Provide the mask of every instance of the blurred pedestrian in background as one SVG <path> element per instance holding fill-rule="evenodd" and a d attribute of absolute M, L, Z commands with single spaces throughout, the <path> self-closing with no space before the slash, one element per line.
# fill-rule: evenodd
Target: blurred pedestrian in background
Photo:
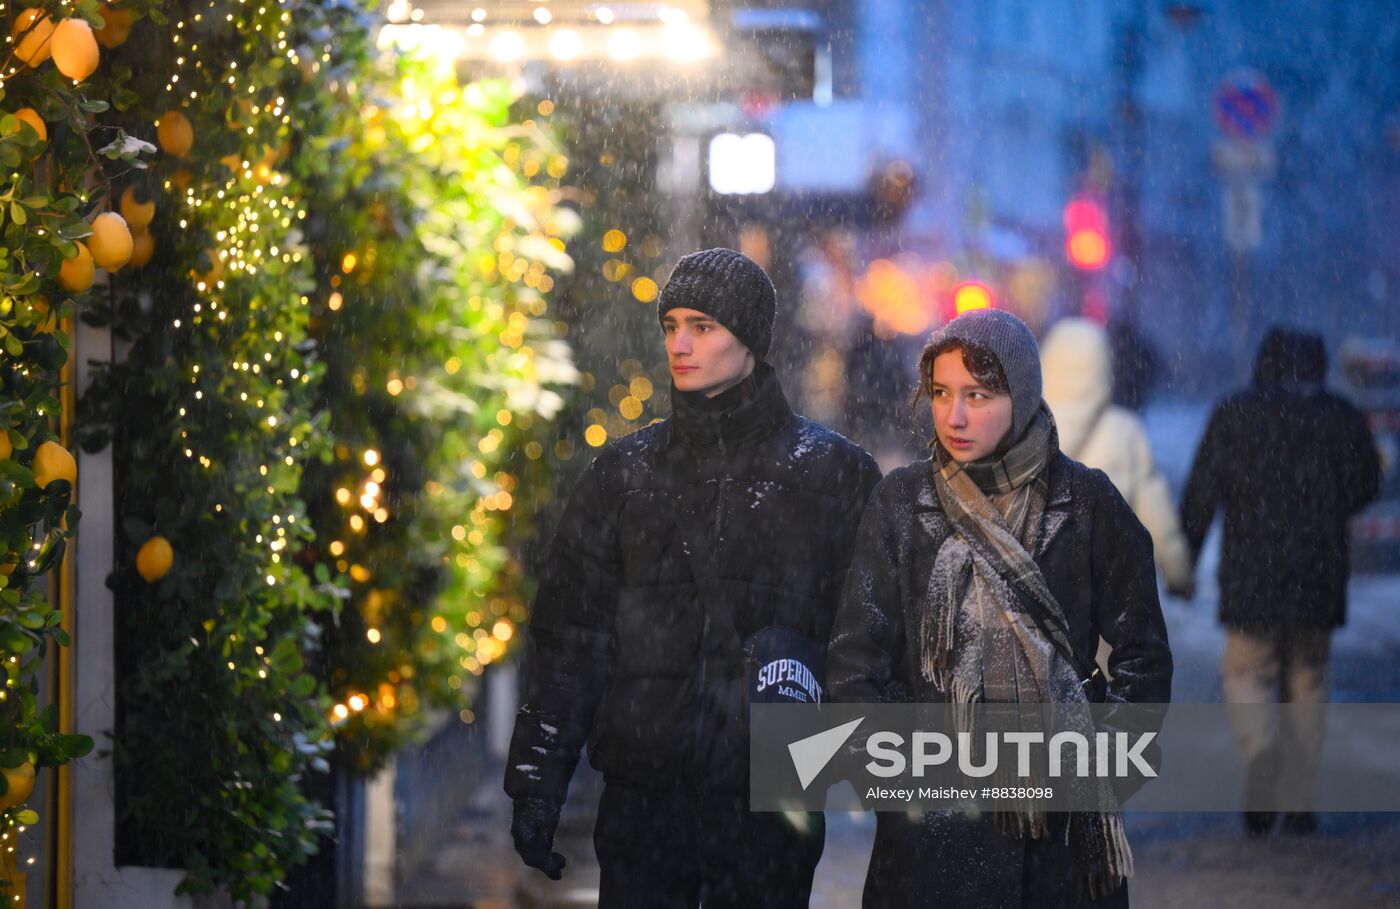
<path fill-rule="evenodd" d="M 1187 541 L 1181 529 L 1173 497 L 1164 477 L 1158 471 L 1142 421 L 1134 411 L 1112 403 L 1114 390 L 1113 358 L 1108 333 L 1096 322 L 1077 317 L 1060 320 L 1046 336 L 1041 355 L 1044 383 L 1044 397 L 1052 412 L 1059 432 L 1061 451 L 1076 461 L 1104 471 L 1151 535 L 1156 562 L 1170 594 L 1189 599 L 1194 595 L 1193 567 Z M 1101 640 L 1096 661 L 1106 672 L 1110 647 Z"/>
<path fill-rule="evenodd" d="M 1349 518 L 1377 495 L 1381 473 L 1375 445 L 1362 412 L 1324 388 L 1327 355 L 1320 335 L 1274 327 L 1260 346 L 1251 386 L 1218 402 L 1196 455 L 1182 505 L 1182 522 L 1195 561 L 1217 510 L 1224 510 L 1224 533 L 1219 572 L 1220 620 L 1227 632 L 1222 669 L 1224 698 L 1231 705 L 1262 704 L 1273 700 L 1316 707 L 1291 714 L 1289 725 L 1271 721 L 1278 716 L 1242 708 L 1231 713 L 1238 745 L 1247 769 L 1245 828 L 1249 836 L 1267 836 L 1277 819 L 1269 804 L 1276 796 L 1311 799 L 1321 740 L 1331 633 L 1345 622 Z M 1317 822 L 1310 811 L 1292 811 L 1283 816 L 1284 832 L 1312 833 Z"/>
<path fill-rule="evenodd" d="M 1082 318 L 1066 318 L 1055 324 L 1041 347 L 1045 399 L 1055 417 L 1062 451 L 1073 459 L 1105 472 L 1152 536 L 1156 561 L 1169 592 L 1189 598 L 1194 591 L 1193 568 L 1189 548 L 1166 480 L 1158 470 L 1143 423 L 1135 412 L 1112 403 L 1114 388 L 1112 359 L 1107 332 L 1096 323 Z"/>
<path fill-rule="evenodd" d="M 1116 404 L 1134 411 L 1140 410 L 1159 379 L 1162 371 L 1161 357 L 1138 326 L 1136 320 L 1124 311 L 1110 317 L 1107 328 L 1108 345 L 1111 351 L 1111 367 L 1113 378 L 1113 399 Z"/>

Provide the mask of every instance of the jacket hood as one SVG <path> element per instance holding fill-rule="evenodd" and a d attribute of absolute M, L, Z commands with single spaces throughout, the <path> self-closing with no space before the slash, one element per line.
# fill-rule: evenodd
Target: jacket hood
<path fill-rule="evenodd" d="M 1061 448 L 1071 457 L 1077 457 L 1103 409 L 1111 403 L 1113 384 L 1111 355 L 1107 333 L 1099 324 L 1086 319 L 1074 317 L 1060 320 L 1052 329 L 1040 347 L 1044 380 L 1044 397 L 1054 416 L 1059 432 Z"/>
<path fill-rule="evenodd" d="M 1253 379 L 1256 386 L 1290 383 L 1320 383 L 1324 381 L 1327 368 L 1325 345 L 1321 336 L 1314 333 L 1274 327 L 1261 344 L 1256 360 Z"/>

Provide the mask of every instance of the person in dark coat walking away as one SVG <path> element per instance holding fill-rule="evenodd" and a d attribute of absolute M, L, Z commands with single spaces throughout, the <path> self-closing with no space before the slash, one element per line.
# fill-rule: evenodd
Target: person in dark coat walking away
<path fill-rule="evenodd" d="M 1315 709 L 1290 712 L 1292 729 L 1280 729 L 1255 711 L 1232 712 L 1237 743 L 1247 768 L 1245 829 L 1252 836 L 1267 835 L 1277 821 L 1274 812 L 1266 810 L 1273 794 L 1312 795 L 1321 743 L 1331 633 L 1345 622 L 1349 519 L 1379 492 L 1380 462 L 1363 413 L 1324 389 L 1326 354 L 1321 336 L 1275 327 L 1260 346 L 1251 387 L 1220 400 L 1211 415 L 1183 496 L 1182 521 L 1195 563 L 1217 510 L 1224 511 L 1224 532 L 1219 571 L 1219 619 L 1227 633 L 1221 674 L 1224 698 L 1229 704 L 1288 703 L 1313 705 Z M 1281 821 L 1286 833 L 1310 833 L 1317 824 L 1310 811 L 1287 812 Z"/>
<path fill-rule="evenodd" d="M 516 720 L 504 785 L 515 806 L 512 834 L 523 861 L 558 879 L 565 861 L 552 847 L 561 807 L 583 745 L 606 780 L 594 833 L 602 907 L 806 907 L 824 840 L 823 816 L 748 812 L 748 672 L 744 647 L 775 626 L 811 641 L 818 657 L 830 631 L 863 507 L 880 474 L 865 450 L 790 410 L 768 356 L 777 296 L 762 268 L 738 253 L 718 248 L 682 257 L 660 296 L 658 307 L 672 379 L 672 416 L 605 446 L 575 488 L 546 560 L 532 614 L 524 698 Z"/>
<path fill-rule="evenodd" d="M 828 677 L 832 699 L 845 702 L 1022 703 L 1083 704 L 1090 700 L 1162 704 L 1169 702 L 1173 662 L 1158 598 L 1150 537 L 1106 475 L 1061 454 L 1053 417 L 1044 401 L 1036 339 L 1019 319 L 1002 311 L 982 310 L 962 315 L 937 331 L 921 355 L 919 397 L 930 395 L 936 434 L 933 456 L 894 471 L 877 486 L 865 513 L 828 653 Z M 866 909 L 939 906 L 943 909 L 1001 909 L 1126 906 L 1131 857 L 1119 812 L 998 812 L 999 817 L 933 810 L 918 816 L 881 812 L 864 890 Z M 1111 683 L 1094 674 L 1094 656 L 1100 635 L 1111 645 Z"/>

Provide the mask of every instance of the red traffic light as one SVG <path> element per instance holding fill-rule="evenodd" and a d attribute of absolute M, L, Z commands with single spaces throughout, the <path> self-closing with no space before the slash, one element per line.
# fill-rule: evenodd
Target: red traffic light
<path fill-rule="evenodd" d="M 1091 198 L 1080 196 L 1071 200 L 1064 209 L 1064 222 L 1067 234 L 1066 251 L 1068 259 L 1075 267 L 1086 270 L 1102 269 L 1110 259 L 1110 246 L 1107 229 L 1107 216 L 1102 206 Z"/>

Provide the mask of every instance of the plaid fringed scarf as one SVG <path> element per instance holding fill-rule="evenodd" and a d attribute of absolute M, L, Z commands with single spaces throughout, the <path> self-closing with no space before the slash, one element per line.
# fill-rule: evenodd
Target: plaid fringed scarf
<path fill-rule="evenodd" d="M 1045 468 L 1059 447 L 1053 418 L 1044 404 L 1020 440 L 997 461 L 961 465 L 935 444 L 933 485 L 943 512 L 955 530 L 937 552 L 922 611 L 921 643 L 923 676 L 951 701 L 959 729 L 971 728 L 971 710 L 963 709 L 977 703 L 1088 704 L 1074 658 L 1064 614 L 1033 559 L 1049 492 Z M 1119 812 L 1075 812 L 1064 827 L 1065 840 L 1083 860 L 1089 894 L 1095 898 L 1116 889 L 1132 872 L 1132 858 Z M 1018 837 L 1043 838 L 1051 834 L 1045 814 L 1029 806 L 1020 811 L 998 812 L 994 818 L 1003 830 Z M 1069 711 L 1082 719 L 1092 741 L 1087 709 Z"/>

